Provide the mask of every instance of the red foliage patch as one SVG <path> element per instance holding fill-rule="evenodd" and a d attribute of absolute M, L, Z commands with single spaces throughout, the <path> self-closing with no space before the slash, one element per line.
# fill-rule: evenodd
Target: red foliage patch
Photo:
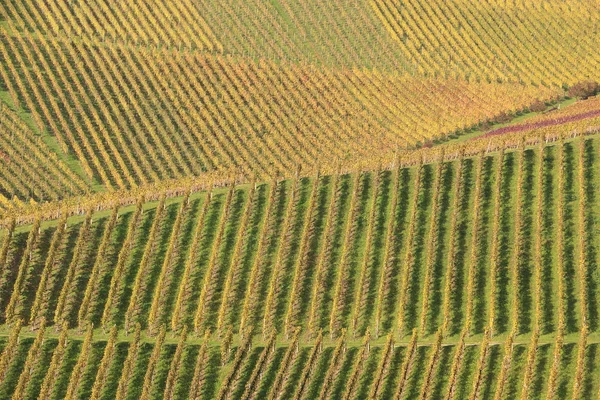
<path fill-rule="evenodd" d="M 483 137 L 494 136 L 504 134 L 530 130 L 551 126 L 559 125 L 595 117 L 600 117 L 600 110 L 594 110 L 583 113 L 571 115 L 535 122 L 518 125 L 509 126 L 493 130 L 483 135 Z"/>

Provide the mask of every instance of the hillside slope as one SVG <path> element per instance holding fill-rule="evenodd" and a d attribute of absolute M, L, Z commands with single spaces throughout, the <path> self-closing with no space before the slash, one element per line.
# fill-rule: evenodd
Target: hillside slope
<path fill-rule="evenodd" d="M 600 4 L 597 0 L 245 0 L 56 0 L 0 0 L 0 399 L 259 399 L 589 399 L 600 394 L 600 195 L 600 103 L 599 34 Z"/>
<path fill-rule="evenodd" d="M 429 2 L 414 0 L 405 1 L 393 0 L 369 0 L 374 10 L 392 36 L 396 39 L 404 54 L 420 74 L 461 76 L 469 80 L 484 80 L 513 81 L 547 85 L 572 85 L 583 80 L 598 80 L 599 60 L 596 50 L 600 39 L 598 24 L 600 9 L 596 2 L 585 0 L 562 1 L 556 0 L 508 1 L 500 0 L 436 0 Z"/>
<path fill-rule="evenodd" d="M 37 134 L 52 137 L 58 157 L 73 159 L 95 191 L 142 187 L 166 180 L 217 173 L 222 176 L 243 175 L 245 180 L 292 176 L 298 167 L 334 170 L 340 163 L 349 166 L 368 161 L 372 168 L 391 159 L 397 149 L 417 146 L 507 114 L 516 113 L 539 101 L 552 101 L 564 95 L 562 85 L 585 79 L 595 79 L 593 52 L 585 50 L 595 44 L 595 35 L 589 35 L 575 54 L 563 54 L 571 45 L 559 46 L 552 32 L 548 32 L 549 54 L 540 52 L 540 58 L 557 60 L 565 68 L 552 67 L 553 75 L 537 79 L 539 66 L 520 46 L 516 51 L 518 65 L 500 77 L 495 73 L 508 55 L 494 56 L 499 41 L 510 36 L 504 24 L 494 37 L 481 36 L 482 43 L 471 45 L 464 36 L 466 46 L 491 47 L 487 64 L 464 49 L 460 51 L 476 65 L 490 65 L 491 70 L 471 71 L 442 60 L 434 66 L 429 61 L 429 36 L 421 34 L 409 41 L 424 59 L 416 59 L 393 39 L 369 1 L 329 2 L 314 0 L 297 4 L 282 0 L 271 2 L 231 2 L 229 7 L 209 1 L 166 4 L 159 2 L 133 2 L 119 5 L 103 1 L 41 3 L 11 0 L 0 6 L 0 98 L 17 113 L 31 118 Z M 579 4 L 559 15 L 572 26 L 594 11 Z M 7 198 L 42 200 L 42 196 L 3 186 Z M 537 31 L 542 24 L 533 15 L 521 25 Z M 408 20 L 397 24 L 407 31 L 411 25 Z M 577 60 L 578 69 L 564 60 Z M 415 62 L 425 73 L 413 71 Z M 74 193 L 65 190 L 61 194 L 66 198 Z M 591 60 L 576 58 L 589 53 Z M 492 17 L 483 12 L 477 19 Z M 507 41 L 507 50 L 517 44 Z"/>
<path fill-rule="evenodd" d="M 318 363 L 325 372 L 327 356 L 339 337 L 356 347 L 368 334 L 377 350 L 367 362 L 374 368 L 386 352 L 383 340 L 390 333 L 395 343 L 392 370 L 386 360 L 383 375 L 394 374 L 413 332 L 421 344 L 431 346 L 419 350 L 413 377 L 415 394 L 432 361 L 436 371 L 442 353 L 447 364 L 455 347 L 435 347 L 435 333 L 441 334 L 439 343 L 456 345 L 461 333 L 467 335 L 467 343 L 480 343 L 487 331 L 493 344 L 515 339 L 519 346 L 490 347 L 481 364 L 475 362 L 478 347 L 467 347 L 472 359 L 463 368 L 470 370 L 468 389 L 480 370 L 506 380 L 517 390 L 527 342 L 541 334 L 537 352 L 545 355 L 574 353 L 573 341 L 590 340 L 586 351 L 594 351 L 600 319 L 598 313 L 598 239 L 593 233 L 598 222 L 598 198 L 593 189 L 600 179 L 598 169 L 600 141 L 594 136 L 516 149 L 457 159 L 453 153 L 447 161 L 351 175 L 318 176 L 270 184 L 246 185 L 145 203 L 48 223 L 36 221 L 33 226 L 11 227 L 2 234 L 3 271 L 0 304 L 7 327 L 20 320 L 36 329 L 45 324 L 73 326 L 75 339 L 90 323 L 108 333 L 112 326 L 130 334 L 138 325 L 155 340 L 163 325 L 173 339 L 185 328 L 189 352 L 206 331 L 213 332 L 212 352 L 228 343 L 224 338 L 234 333 L 234 346 L 243 346 L 229 362 L 252 363 L 248 357 L 259 357 L 260 345 L 273 331 L 280 332 L 276 342 L 286 345 L 299 327 L 300 341 L 312 347 L 320 332 L 326 336 L 323 356 Z M 574 382 L 573 363 L 558 363 L 561 380 L 556 389 L 566 394 Z M 241 376 L 252 375 L 248 367 L 237 369 L 229 390 L 242 390 Z M 306 384 L 313 388 L 325 375 L 313 371 L 306 376 Z M 295 362 L 322 354 L 317 342 L 318 353 L 293 353 Z M 553 373 L 537 371 L 527 379 L 547 379 Z M 173 345 L 160 352 L 169 360 L 174 350 Z M 498 385 L 486 380 L 486 391 L 498 390 Z M 437 376 L 438 391 L 442 391 L 446 377 Z M 592 380 L 593 370 L 586 368 L 582 379 Z M 220 373 L 220 387 L 226 383 L 227 369 Z M 302 375 L 299 370 L 289 378 L 295 383 Z M 257 347 L 243 341 L 255 335 Z M 161 361 L 163 376 L 169 362 Z M 509 367 L 499 367 L 502 356 Z"/>

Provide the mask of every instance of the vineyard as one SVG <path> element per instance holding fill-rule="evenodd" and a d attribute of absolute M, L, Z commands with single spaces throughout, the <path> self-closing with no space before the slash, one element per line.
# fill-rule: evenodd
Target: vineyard
<path fill-rule="evenodd" d="M 510 398 L 523 391 L 561 398 L 576 391 L 593 393 L 596 389 L 595 333 L 598 329 L 598 238 L 592 234 L 598 221 L 598 199 L 592 188 L 599 183 L 600 142 L 595 135 L 520 146 L 467 157 L 433 149 L 438 158 L 411 165 L 400 155 L 394 168 L 353 174 L 319 175 L 268 183 L 233 186 L 171 198 L 139 199 L 136 204 L 52 221 L 35 220 L 31 226 L 11 223 L 2 235 L 0 305 L 9 334 L 3 352 L 6 394 L 19 390 L 33 397 L 46 385 L 56 399 L 73 392 L 79 397 L 125 398 L 154 397 L 169 391 L 176 399 L 189 396 L 179 382 L 199 373 L 192 389 L 200 398 L 253 397 L 261 393 L 277 398 L 347 395 L 447 398 Z M 41 356 L 50 361 L 51 372 L 26 366 Z M 33 329 L 37 337 L 11 343 L 11 336 L 29 338 Z M 145 393 L 128 393 L 134 386 Z"/>
<path fill-rule="evenodd" d="M 13 200 L 12 195 L 18 202 L 19 198 L 25 199 L 29 198 L 41 200 L 57 200 L 68 194 L 72 195 L 86 192 L 89 188 L 89 184 L 83 179 L 71 170 L 67 164 L 51 151 L 47 143 L 35 135 L 24 121 L 1 102 L 0 104 L 0 163 L 2 167 L 0 174 L 0 210 L 7 205 L 9 200 Z M 46 176 L 53 176 L 53 180 L 48 181 Z M 30 152 L 22 152 L 25 147 Z"/>
<path fill-rule="evenodd" d="M 370 154 L 390 154 L 399 148 L 425 142 L 445 133 L 467 128 L 483 120 L 492 118 L 504 107 L 513 112 L 525 108 L 536 98 L 548 99 L 559 95 L 556 89 L 487 83 L 471 84 L 451 79 L 436 81 L 384 75 L 371 71 L 329 70 L 300 65 L 277 65 L 268 60 L 255 63 L 235 62 L 227 56 L 149 49 L 133 51 L 124 45 L 48 39 L 32 34 L 14 36 L 0 33 L 0 50 L 5 56 L 0 71 L 16 108 L 31 112 L 38 132 L 48 131 L 59 142 L 61 152 L 77 157 L 88 180 L 96 180 L 108 188 L 131 188 L 165 179 L 200 175 L 207 171 L 239 171 L 248 177 L 257 176 L 264 180 L 274 175 L 291 176 L 297 167 L 359 159 Z"/>
<path fill-rule="evenodd" d="M 415 74 L 396 65 L 404 57 L 369 5 L 314 1 L 301 6 L 282 1 L 278 10 L 264 4 L 238 7 L 244 15 L 222 15 L 223 7 L 203 2 L 197 6 L 188 1 L 173 6 L 138 1 L 114 7 L 105 2 L 16 2 L 11 0 L 0 6 L 0 86 L 7 106 L 30 117 L 31 130 L 54 141 L 53 150 L 64 158 L 72 159 L 73 170 L 90 184 L 87 192 L 149 186 L 158 182 L 212 172 L 267 180 L 277 177 L 292 177 L 298 166 L 333 170 L 341 163 L 353 167 L 359 159 L 374 168 L 400 148 L 413 147 L 475 126 L 481 121 L 494 119 L 502 113 L 515 114 L 537 101 L 554 101 L 562 96 L 561 86 L 533 86 L 517 80 L 499 83 L 496 79 L 467 81 L 455 74 Z M 2 185 L 6 198 L 43 200 L 46 196 Z M 362 37 L 346 18 L 359 9 L 364 26 L 374 37 Z M 247 32 L 250 37 L 272 34 L 278 40 L 254 43 L 230 37 L 232 32 Z M 260 27 L 247 20 L 250 10 L 271 23 Z M 389 46 L 387 61 L 373 53 L 373 45 Z M 305 11 L 327 9 L 315 22 Z M 352 36 L 361 39 L 353 42 L 359 49 L 347 44 Z M 343 43 L 327 38 L 333 36 L 347 40 Z M 318 48 L 306 47 L 306 43 L 319 43 Z M 330 21 L 335 15 L 342 19 L 335 24 Z M 391 64 L 396 73 L 385 72 Z M 268 55 L 256 61 L 256 54 Z M 327 59 L 337 53 L 339 60 Z"/>
<path fill-rule="evenodd" d="M 600 6 L 595 0 L 328 0 L 170 0 L 4 0 L 0 2 L 0 399 L 215 399 L 600 399 L 600 196 L 595 189 L 600 186 Z"/>
<path fill-rule="evenodd" d="M 523 123 L 514 124 L 488 132 L 486 136 L 501 135 L 505 135 L 513 133 L 525 134 L 528 136 L 539 136 L 543 135 L 547 136 L 560 134 L 564 132 L 573 133 L 579 133 L 600 128 L 600 97 L 595 97 L 585 101 L 576 103 L 568 107 L 560 109 L 556 107 L 532 118 Z"/>
<path fill-rule="evenodd" d="M 151 342 L 137 332 L 123 342 L 114 332 L 97 340 L 89 330 L 81 339 L 73 339 L 64 329 L 58 334 L 24 335 L 18 343 L 13 335 L 6 342 L 2 362 L 9 354 L 19 361 L 2 365 L 4 382 L 0 390 L 4 398 L 12 392 L 16 398 L 39 398 L 50 399 L 73 398 L 108 399 L 167 398 L 300 398 L 473 398 L 543 398 L 552 391 L 556 398 L 592 398 L 599 386 L 589 371 L 576 378 L 575 371 L 580 371 L 580 354 L 584 351 L 584 365 L 597 371 L 598 344 L 584 341 L 567 341 L 561 346 L 565 361 L 557 372 L 555 384 L 550 385 L 546 378 L 552 371 L 556 347 L 535 337 L 527 342 L 513 341 L 511 337 L 497 341 L 484 337 L 477 343 L 460 338 L 456 343 L 448 344 L 436 339 L 431 343 L 419 343 L 418 339 L 400 344 L 389 338 L 379 344 L 352 342 L 341 339 L 334 342 L 319 337 L 306 342 L 294 337 L 282 344 L 272 336 L 257 343 L 250 343 L 250 339 L 216 345 L 205 338 L 195 341 L 181 337 L 160 336 Z M 26 373 L 20 372 L 27 367 L 32 368 Z"/>
<path fill-rule="evenodd" d="M 396 0 L 369 0 L 374 11 L 402 49 L 404 55 L 420 74 L 462 76 L 469 80 L 485 80 L 514 81 L 548 85 L 574 84 L 582 80 L 597 78 L 599 57 L 594 50 L 600 39 L 598 28 L 599 9 L 597 3 L 584 0 L 567 1 L 541 0 L 522 1 L 486 0 L 436 0 L 429 2 L 410 0 L 403 2 Z"/>

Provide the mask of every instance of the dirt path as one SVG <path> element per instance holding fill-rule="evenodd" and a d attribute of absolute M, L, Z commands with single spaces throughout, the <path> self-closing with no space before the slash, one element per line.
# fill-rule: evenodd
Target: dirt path
<path fill-rule="evenodd" d="M 536 122 L 526 123 L 518 125 L 513 125 L 500 128 L 490 131 L 476 138 L 486 137 L 518 132 L 523 131 L 536 129 L 550 126 L 554 126 L 596 117 L 600 117 L 600 110 L 593 110 L 584 113 L 564 116 L 553 119 L 549 119 Z"/>

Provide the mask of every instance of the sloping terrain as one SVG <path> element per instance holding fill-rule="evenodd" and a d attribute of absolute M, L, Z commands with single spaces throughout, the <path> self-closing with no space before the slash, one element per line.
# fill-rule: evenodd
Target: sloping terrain
<path fill-rule="evenodd" d="M 463 80 L 463 76 L 450 73 L 416 74 L 402 65 L 400 51 L 368 4 L 313 1 L 299 5 L 284 1 L 267 4 L 233 4 L 229 8 L 213 2 L 183 2 L 176 5 L 141 2 L 122 4 L 100 1 L 38 3 L 10 1 L 0 7 L 0 88 L 4 89 L 6 102 L 15 112 L 30 114 L 39 134 L 54 137 L 59 157 L 75 158 L 95 190 L 111 190 L 151 185 L 164 180 L 203 175 L 208 172 L 268 180 L 274 176 L 291 177 L 299 167 L 334 170 L 337 165 L 354 166 L 358 160 L 374 166 L 391 158 L 398 148 L 410 148 L 493 119 L 500 115 L 515 113 L 538 101 L 552 101 L 562 96 L 563 90 L 552 82 L 533 85 L 516 80 L 500 83 L 495 79 Z M 8 196 L 28 200 L 25 194 L 13 192 Z M 381 45 L 389 49 L 380 54 Z"/>
<path fill-rule="evenodd" d="M 596 3 L 585 0 L 564 1 L 556 0 L 511 1 L 495 0 L 436 0 L 429 2 L 414 0 L 405 1 L 393 0 L 370 0 L 374 10 L 419 73 L 424 75 L 447 74 L 464 77 L 468 80 L 512 81 L 546 85 L 572 85 L 580 81 L 598 78 L 598 55 L 596 50 L 600 37 L 597 23 L 600 11 Z"/>
<path fill-rule="evenodd" d="M 400 158 L 400 169 L 296 179 L 269 184 L 245 185 L 150 202 L 139 200 L 138 204 L 51 222 L 34 221 L 33 227 L 9 226 L 2 239 L 3 270 L 0 304 L 6 323 L 13 327 L 16 321 L 38 328 L 49 324 L 48 332 L 66 325 L 78 341 L 88 325 L 98 327 L 97 335 L 115 328 L 130 333 L 140 328 L 160 345 L 163 329 L 176 342 L 179 332 L 186 331 L 185 351 L 196 352 L 198 343 L 206 343 L 212 353 L 222 351 L 230 335 L 235 352 L 228 356 L 215 388 L 203 390 L 209 398 L 219 391 L 242 391 L 243 380 L 250 377 L 252 364 L 273 332 L 279 333 L 274 342 L 285 348 L 294 335 L 309 348 L 304 352 L 291 351 L 291 370 L 275 361 L 286 378 L 281 389 L 292 393 L 317 388 L 336 344 L 353 348 L 352 353 L 359 354 L 361 340 L 373 347 L 363 357 L 372 370 L 360 368 L 362 390 L 394 391 L 393 379 L 407 379 L 404 385 L 414 395 L 435 386 L 442 397 L 448 376 L 436 372 L 456 351 L 470 353 L 472 360 L 459 368 L 469 371 L 467 389 L 481 379 L 479 391 L 505 390 L 497 380 L 513 386 L 512 393 L 522 390 L 521 371 L 531 367 L 530 383 L 542 379 L 537 386 L 569 394 L 578 379 L 592 381 L 596 371 L 577 358 L 574 342 L 589 341 L 580 358 L 593 351 L 598 323 L 598 239 L 593 233 L 598 222 L 598 198 L 593 189 L 598 183 L 598 138 L 585 136 L 572 140 L 538 144 L 471 157 L 439 152 L 448 161 L 405 165 L 408 159 Z M 408 365 L 414 383 L 400 372 L 411 337 L 423 346 Z M 153 390 L 161 390 L 170 364 L 179 375 L 177 363 L 161 362 L 164 376 L 150 370 Z M 546 363 L 543 372 L 530 357 L 570 357 L 571 362 Z M 170 361 L 175 346 L 165 347 L 156 357 Z M 94 381 L 93 375 L 77 389 L 86 394 Z M 352 369 L 345 369 L 338 379 L 351 379 Z M 315 357 L 314 364 L 304 375 L 301 369 Z M 461 348 L 461 339 L 480 347 Z M 366 383 L 378 376 L 381 366 L 381 384 Z M 546 382 L 556 372 L 562 381 Z"/>
<path fill-rule="evenodd" d="M 68 165 L 53 152 L 43 138 L 35 134 L 31 128 L 16 114 L 1 102 L 0 104 L 0 210 L 9 205 L 9 201 L 14 197 L 25 199 L 30 198 L 39 201 L 58 200 L 67 195 L 74 195 L 86 192 L 90 185 L 70 169 Z"/>
<path fill-rule="evenodd" d="M 596 97 L 585 101 L 581 101 L 568 107 L 561 109 L 555 107 L 542 114 L 527 120 L 526 122 L 513 124 L 487 132 L 486 136 L 502 135 L 521 132 L 525 133 L 529 136 L 540 135 L 552 135 L 553 133 L 568 132 L 580 132 L 588 130 L 597 130 L 600 126 L 600 98 Z"/>
<path fill-rule="evenodd" d="M 185 0 L 170 2 L 151 0 L 8 0 L 0 2 L 0 398 L 15 399 L 445 399 L 589 399 L 600 393 L 600 238 L 597 233 L 600 222 L 600 145 L 598 85 L 599 4 L 588 0 L 481 1 L 357 0 Z"/>

